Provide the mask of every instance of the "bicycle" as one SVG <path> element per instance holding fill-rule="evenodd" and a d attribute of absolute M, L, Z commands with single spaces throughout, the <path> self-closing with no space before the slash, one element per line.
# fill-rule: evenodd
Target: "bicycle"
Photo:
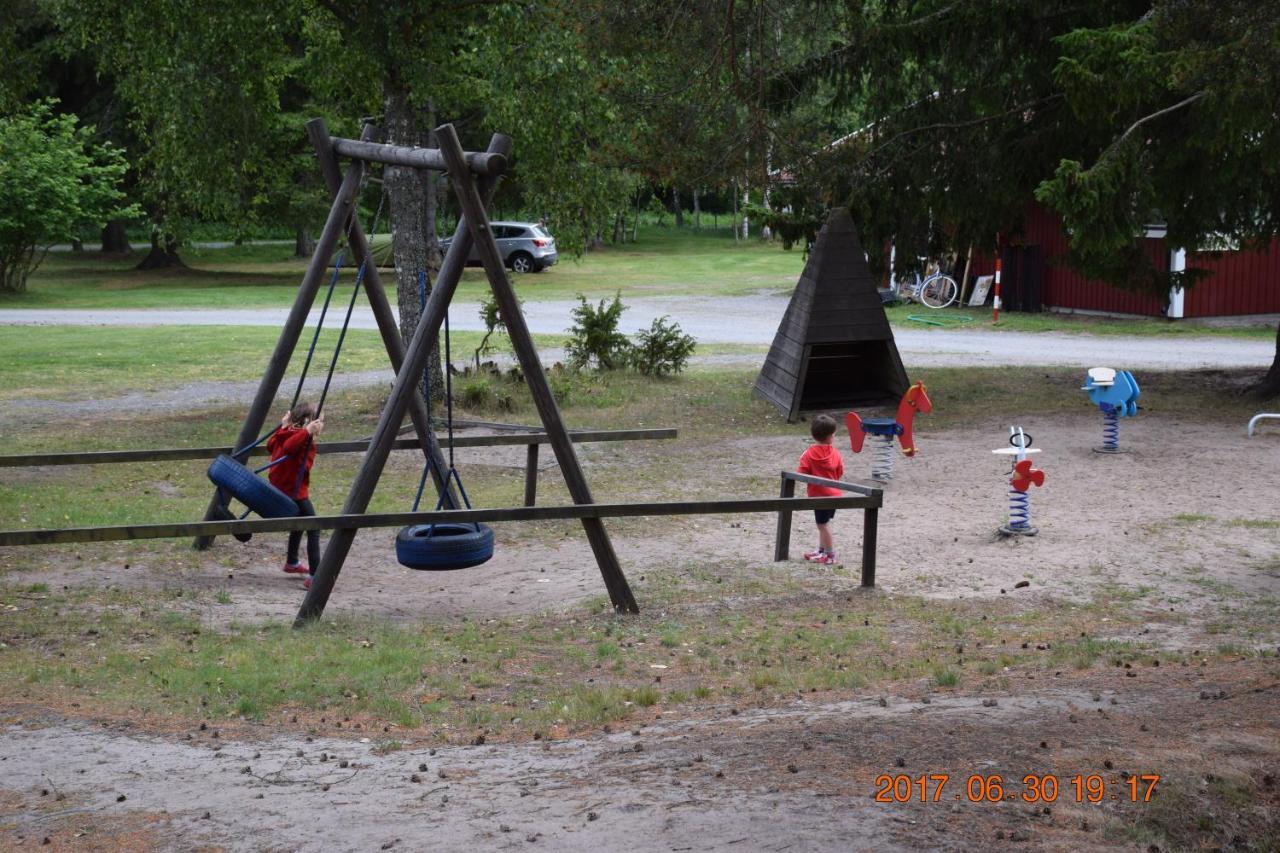
<path fill-rule="evenodd" d="M 918 302 L 932 309 L 941 309 L 951 305 L 958 300 L 959 288 L 954 278 L 946 274 L 934 265 L 926 265 L 925 269 L 926 275 L 922 278 L 919 271 L 912 273 L 912 280 L 908 282 L 904 295 L 901 282 L 895 276 L 892 280 L 890 290 L 894 298 Z M 932 273 L 927 273 L 930 267 L 936 270 Z"/>

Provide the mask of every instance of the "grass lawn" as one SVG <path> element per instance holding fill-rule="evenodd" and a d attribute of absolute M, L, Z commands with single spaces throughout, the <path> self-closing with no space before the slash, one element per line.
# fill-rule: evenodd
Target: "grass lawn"
<path fill-rule="evenodd" d="M 306 261 L 293 257 L 289 246 L 245 246 L 226 249 L 185 249 L 182 254 L 189 268 L 142 272 L 132 269 L 141 256 L 101 258 L 91 254 L 51 253 L 43 266 L 30 278 L 27 294 L 0 296 L 0 308 L 228 308 L 289 305 L 303 273 Z M 804 264 L 803 253 L 757 242 L 735 243 L 727 229 L 695 231 L 653 227 L 642 230 L 640 242 L 596 250 L 577 260 L 563 255 L 559 264 L 544 273 L 513 277 L 522 299 L 568 299 L 581 292 L 590 297 L 606 297 L 619 290 L 633 296 L 744 294 L 764 290 L 790 290 Z M 459 288 L 459 299 L 478 302 L 489 292 L 482 269 L 469 268 Z M 384 281 L 390 282 L 391 270 L 383 270 Z"/>
<path fill-rule="evenodd" d="M 24 326 L 6 328 L 0 339 L 0 401 L 35 398 L 69 400 L 111 396 L 205 382 L 250 381 L 260 379 L 280 334 L 276 328 L 262 326 L 227 327 L 213 326 L 120 327 Z M 349 330 L 336 369 L 337 374 L 390 367 L 387 355 L 377 331 Z M 308 388 L 320 389 L 340 330 L 328 325 L 322 331 L 309 372 Z M 479 332 L 451 332 L 454 365 L 468 364 L 483 335 Z M 291 391 L 304 363 L 314 329 L 305 329 L 281 387 Z M 564 337 L 553 335 L 534 335 L 538 347 L 561 347 Z M 510 352 L 504 338 L 493 339 Z"/>

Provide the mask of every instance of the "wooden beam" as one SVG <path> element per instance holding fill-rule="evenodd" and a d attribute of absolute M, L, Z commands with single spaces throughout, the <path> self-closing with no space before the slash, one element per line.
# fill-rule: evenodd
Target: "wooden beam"
<path fill-rule="evenodd" d="M 802 474 L 797 472 L 784 471 L 780 473 L 784 480 L 829 487 L 858 493 L 866 495 L 883 495 L 883 490 L 877 487 Z"/>
<path fill-rule="evenodd" d="M 878 508 L 870 507 L 864 510 L 863 525 L 862 567 L 861 582 L 862 587 L 870 588 L 875 586 L 877 537 L 878 519 Z"/>
<path fill-rule="evenodd" d="M 538 470 L 539 444 L 529 443 L 527 447 L 525 484 L 524 506 L 534 506 L 536 502 L 536 497 Z"/>
<path fill-rule="evenodd" d="M 792 511 L 784 509 L 778 512 L 775 542 L 774 561 L 785 561 L 789 559 L 789 545 L 792 522 Z M 780 498 L 789 499 L 794 497 L 795 489 L 795 481 L 786 477 L 786 471 L 781 481 Z"/>
<path fill-rule="evenodd" d="M 165 461 L 210 460 L 227 451 L 225 446 L 204 447 L 21 454 L 0 457 L 0 468 L 133 463 Z M 672 439 L 677 437 L 677 429 L 601 430 L 580 430 L 569 433 L 572 442 L 601 442 Z M 455 436 L 451 445 L 456 448 L 547 444 L 550 440 L 545 432 L 516 434 L 512 433 L 481 436 Z M 368 440 L 317 442 L 317 453 L 324 454 L 362 452 L 368 449 Z M 421 447 L 417 438 L 395 439 L 392 450 L 417 450 Z M 264 457 L 269 454 L 265 447 L 260 446 L 241 456 Z M 438 435 L 437 440 L 444 446 L 450 446 L 447 437 Z"/>
<path fill-rule="evenodd" d="M 233 521 L 211 521 L 109 526 L 40 530 L 0 530 L 0 547 L 8 547 L 224 535 L 239 533 L 264 533 L 311 530 L 402 527 L 416 524 L 537 521 L 619 517 L 770 513 L 783 511 L 792 512 L 816 509 L 875 509 L 874 497 L 781 498 L 694 501 L 586 504 L 394 513 L 352 514 Z"/>
<path fill-rule="evenodd" d="M 339 155 L 358 160 L 437 171 L 448 171 L 448 164 L 438 149 L 391 145 L 337 137 L 332 137 L 330 141 L 334 152 Z M 468 152 L 463 155 L 467 169 L 477 174 L 492 177 L 503 174 L 508 161 L 503 153 L 490 151 L 486 152 Z"/>
<path fill-rule="evenodd" d="M 544 371 L 518 299 L 509 279 L 490 226 L 485 208 L 485 200 L 469 173 L 465 171 L 464 155 L 453 125 L 446 124 L 436 130 L 441 152 L 448 163 L 454 191 L 475 246 L 484 267 L 493 295 L 532 397 L 571 496 L 576 504 L 591 504 L 593 499 Z M 582 522 L 615 611 L 636 613 L 638 607 L 600 517 L 583 516 Z"/>

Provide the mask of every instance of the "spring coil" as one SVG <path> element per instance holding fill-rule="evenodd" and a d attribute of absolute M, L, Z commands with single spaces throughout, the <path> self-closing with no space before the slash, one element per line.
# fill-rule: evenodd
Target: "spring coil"
<path fill-rule="evenodd" d="M 875 441 L 873 450 L 874 454 L 871 475 L 874 480 L 888 480 L 893 478 L 894 449 L 892 436 L 884 435 L 874 436 Z"/>
<path fill-rule="evenodd" d="M 1119 419 L 1119 409 L 1109 405 L 1103 408 L 1104 420 L 1104 433 L 1103 449 L 1109 451 L 1118 451 Z"/>
<path fill-rule="evenodd" d="M 1022 530 L 1030 527 L 1029 495 L 1025 492 L 1021 492 L 1015 489 L 1009 489 L 1009 522 L 1008 527 L 1013 530 Z"/>

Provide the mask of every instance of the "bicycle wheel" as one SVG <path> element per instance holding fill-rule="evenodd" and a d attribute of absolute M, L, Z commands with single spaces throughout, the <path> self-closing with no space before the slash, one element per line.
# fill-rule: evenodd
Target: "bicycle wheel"
<path fill-rule="evenodd" d="M 922 285 L 920 289 L 920 300 L 925 306 L 936 309 L 944 308 L 952 304 L 958 297 L 958 286 L 954 279 L 944 274 L 938 273 L 928 278 Z"/>

